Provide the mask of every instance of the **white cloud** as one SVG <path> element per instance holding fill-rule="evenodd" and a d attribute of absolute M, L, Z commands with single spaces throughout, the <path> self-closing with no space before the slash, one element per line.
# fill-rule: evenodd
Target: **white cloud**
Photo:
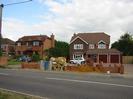
<path fill-rule="evenodd" d="M 19 38 L 26 35 L 32 35 L 41 34 L 43 32 L 42 28 L 41 28 L 36 25 L 32 25 L 28 24 L 25 22 L 24 21 L 12 18 L 7 18 L 3 20 L 2 29 L 2 36 L 6 38 L 9 38 L 15 41 Z"/>
<path fill-rule="evenodd" d="M 58 32 L 58 35 L 65 35 L 62 33 L 68 33 L 66 34 L 65 34 L 68 39 L 65 40 L 71 39 L 70 38 L 71 36 L 70 35 L 75 32 L 98 32 L 103 31 L 111 35 L 111 42 L 115 41 L 116 40 L 125 32 L 130 31 L 128 32 L 133 32 L 132 26 L 133 24 L 133 1 L 131 0 L 101 0 L 73 0 L 70 2 L 63 4 L 59 2 L 57 2 L 53 0 L 44 0 L 44 3 L 48 5 L 49 5 L 50 9 L 51 12 L 57 15 L 58 16 L 53 19 L 52 19 L 47 23 L 52 26 L 54 27 L 52 29 L 56 31 L 54 32 Z"/>
<path fill-rule="evenodd" d="M 119 38 L 123 33 L 128 31 L 133 33 L 133 27 L 132 29 L 133 23 L 133 4 L 132 0 L 37 0 L 42 4 L 47 5 L 49 8 L 49 12 L 47 12 L 47 17 L 44 11 L 44 15 L 37 15 L 42 19 L 42 23 L 36 23 L 32 25 L 29 25 L 24 22 L 16 20 L 8 20 L 4 22 L 4 33 L 21 33 L 21 35 L 12 36 L 12 38 L 18 37 L 19 36 L 24 35 L 27 33 L 31 34 L 34 33 L 38 33 L 38 34 L 42 33 L 50 35 L 52 33 L 54 33 L 57 40 L 64 40 L 69 42 L 70 39 L 74 32 L 100 32 L 102 31 L 108 33 L 111 37 L 111 42 L 113 42 Z M 6 36 L 10 34 L 5 34 L 5 36 Z"/>

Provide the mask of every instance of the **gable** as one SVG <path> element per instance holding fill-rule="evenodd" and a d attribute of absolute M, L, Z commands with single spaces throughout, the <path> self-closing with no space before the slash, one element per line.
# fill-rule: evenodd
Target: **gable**
<path fill-rule="evenodd" d="M 101 32 L 97 33 L 80 33 L 73 35 L 73 37 L 71 39 L 70 45 L 72 41 L 73 42 L 75 39 L 79 38 L 85 42 L 87 43 L 85 44 L 96 44 L 101 40 L 103 40 L 106 44 L 110 44 L 110 36 L 106 34 L 103 32 L 104 33 Z"/>
<path fill-rule="evenodd" d="M 70 44 L 77 40 L 78 39 L 79 39 L 85 43 L 88 44 L 85 40 L 78 36 L 77 37 L 73 39 L 70 43 Z"/>
<path fill-rule="evenodd" d="M 106 42 L 102 40 L 101 40 L 97 43 L 99 44 L 104 43 L 102 44 L 106 44 Z"/>

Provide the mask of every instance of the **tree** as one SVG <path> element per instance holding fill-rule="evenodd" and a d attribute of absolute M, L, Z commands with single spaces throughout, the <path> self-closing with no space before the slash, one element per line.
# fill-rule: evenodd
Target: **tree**
<path fill-rule="evenodd" d="M 2 55 L 2 50 L 0 50 L 0 58 Z"/>
<path fill-rule="evenodd" d="M 125 34 L 121 36 L 119 40 L 115 42 L 111 45 L 111 48 L 115 48 L 124 53 L 123 54 L 123 55 L 127 55 L 128 56 L 133 55 L 133 38 L 131 34 L 127 33 L 125 33 Z"/>
<path fill-rule="evenodd" d="M 69 57 L 69 44 L 67 42 L 59 41 L 55 41 L 55 47 L 53 48 L 51 48 L 47 50 L 45 50 L 47 53 L 49 57 Z"/>
<path fill-rule="evenodd" d="M 32 61 L 37 62 L 40 60 L 40 55 L 38 53 L 34 52 L 32 55 Z"/>

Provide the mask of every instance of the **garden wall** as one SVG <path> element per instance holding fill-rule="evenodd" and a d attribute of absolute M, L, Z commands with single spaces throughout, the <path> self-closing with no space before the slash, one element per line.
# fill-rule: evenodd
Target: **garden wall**
<path fill-rule="evenodd" d="M 0 66 L 4 66 L 7 65 L 8 62 L 8 58 L 4 56 L 0 57 Z"/>
<path fill-rule="evenodd" d="M 36 62 L 23 62 L 21 65 L 22 68 L 35 69 L 40 69 L 40 64 Z"/>
<path fill-rule="evenodd" d="M 107 67 L 101 66 L 97 66 L 93 67 L 95 66 L 80 65 L 81 66 L 66 66 L 64 70 L 66 71 L 70 71 L 83 72 L 96 72 L 107 73 L 107 71 L 110 71 L 110 73 L 117 73 L 124 74 L 124 66 L 122 65 L 106 66 Z"/>

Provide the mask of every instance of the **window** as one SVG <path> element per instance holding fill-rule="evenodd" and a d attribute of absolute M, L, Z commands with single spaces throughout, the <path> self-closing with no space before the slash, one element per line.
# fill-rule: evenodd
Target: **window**
<path fill-rule="evenodd" d="M 74 54 L 73 57 L 73 59 L 80 60 L 84 57 L 83 56 L 82 54 Z"/>
<path fill-rule="evenodd" d="M 106 49 L 106 45 L 104 44 L 99 44 L 98 47 L 100 49 Z"/>
<path fill-rule="evenodd" d="M 105 42 L 101 41 L 98 43 L 98 49 L 106 49 L 106 45 Z"/>
<path fill-rule="evenodd" d="M 74 44 L 74 49 L 83 49 L 83 44 Z"/>
<path fill-rule="evenodd" d="M 26 45 L 27 46 L 30 44 L 27 42 Z"/>
<path fill-rule="evenodd" d="M 34 41 L 33 44 L 33 46 L 39 46 L 39 41 Z"/>
<path fill-rule="evenodd" d="M 89 49 L 94 49 L 94 44 L 89 44 Z"/>
<path fill-rule="evenodd" d="M 18 44 L 17 42 L 17 46 L 21 46 L 21 45 L 20 41 Z"/>

